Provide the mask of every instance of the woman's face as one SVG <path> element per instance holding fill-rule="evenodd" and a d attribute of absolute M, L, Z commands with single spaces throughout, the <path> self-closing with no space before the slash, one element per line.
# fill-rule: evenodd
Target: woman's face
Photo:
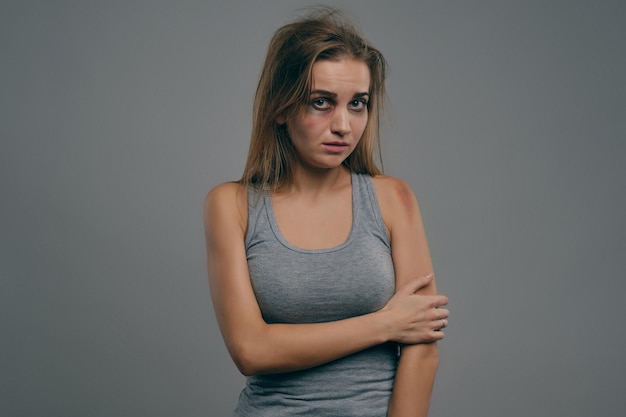
<path fill-rule="evenodd" d="M 288 132 L 299 157 L 299 162 L 308 167 L 315 168 L 333 168 L 339 166 L 355 148 L 364 132 L 368 119 L 368 109 L 370 78 L 369 68 L 364 62 L 351 59 L 342 59 L 338 61 L 321 60 L 315 63 L 312 69 L 312 89 L 309 102 L 293 119 L 287 122 Z"/>

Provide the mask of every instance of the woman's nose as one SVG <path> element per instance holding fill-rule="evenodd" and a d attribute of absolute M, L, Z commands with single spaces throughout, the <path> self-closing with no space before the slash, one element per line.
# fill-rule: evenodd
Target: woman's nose
<path fill-rule="evenodd" d="M 334 113 L 331 125 L 331 131 L 336 134 L 340 136 L 344 136 L 350 132 L 350 122 L 347 108 L 346 110 L 336 109 Z"/>

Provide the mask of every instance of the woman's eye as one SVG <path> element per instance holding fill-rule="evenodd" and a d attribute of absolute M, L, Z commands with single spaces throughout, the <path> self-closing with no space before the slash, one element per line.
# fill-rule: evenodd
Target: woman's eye
<path fill-rule="evenodd" d="M 367 101 L 362 99 L 357 99 L 359 100 L 353 100 L 351 103 L 352 108 L 356 110 L 362 110 L 366 108 L 367 106 Z"/>
<path fill-rule="evenodd" d="M 330 106 L 330 104 L 328 100 L 323 98 L 318 98 L 320 99 L 314 99 L 312 103 L 313 107 L 319 110 L 324 110 L 329 108 Z"/>

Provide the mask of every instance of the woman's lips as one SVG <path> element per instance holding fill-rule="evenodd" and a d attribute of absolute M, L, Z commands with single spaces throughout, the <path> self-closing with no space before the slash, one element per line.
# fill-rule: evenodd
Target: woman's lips
<path fill-rule="evenodd" d="M 333 153 L 339 153 L 343 152 L 348 148 L 348 144 L 343 142 L 330 142 L 326 143 L 321 144 L 328 152 Z"/>

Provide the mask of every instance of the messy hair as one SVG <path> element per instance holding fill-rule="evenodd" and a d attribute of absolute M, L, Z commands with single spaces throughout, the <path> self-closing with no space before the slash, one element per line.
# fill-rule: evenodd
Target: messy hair
<path fill-rule="evenodd" d="M 380 125 L 385 97 L 386 62 L 382 54 L 367 41 L 353 23 L 337 10 L 329 8 L 318 8 L 277 30 L 271 39 L 257 88 L 254 102 L 251 141 L 246 165 L 240 182 L 247 185 L 252 184 L 277 189 L 292 182 L 296 152 L 290 140 L 286 125 L 277 120 L 290 120 L 308 103 L 312 85 L 312 71 L 314 63 L 324 60 L 336 61 L 344 59 L 353 59 L 365 63 L 369 69 L 370 79 L 368 110 L 368 121 L 362 137 L 353 152 L 343 161 L 344 165 L 354 172 L 375 175 L 383 173 L 375 161 L 375 155 L 382 168 L 382 160 L 380 148 Z"/>

